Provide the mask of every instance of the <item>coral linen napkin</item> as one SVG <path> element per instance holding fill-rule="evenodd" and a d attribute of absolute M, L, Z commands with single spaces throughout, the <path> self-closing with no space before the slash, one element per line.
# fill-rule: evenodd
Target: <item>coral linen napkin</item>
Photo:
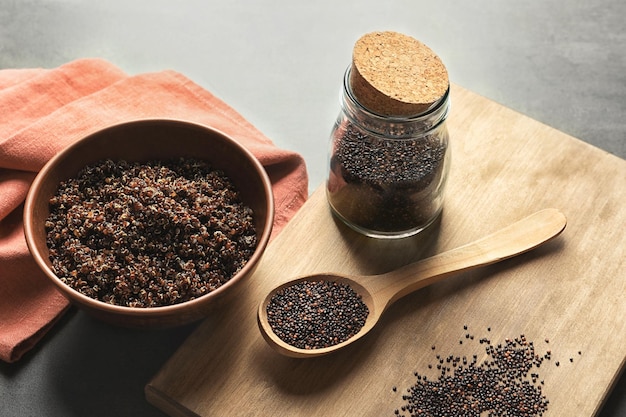
<path fill-rule="evenodd" d="M 69 303 L 48 283 L 31 258 L 23 235 L 22 208 L 28 189 L 38 170 L 57 152 L 86 134 L 109 125 L 130 120 L 152 117 L 178 118 L 211 126 L 226 133 L 248 148 L 263 164 L 273 184 L 276 212 L 273 237 L 307 199 L 308 181 L 305 164 L 301 156 L 291 151 L 280 149 L 232 108 L 179 73 L 170 70 L 129 76 L 110 63 L 100 59 L 81 59 L 53 69 L 0 69 L 0 359 L 13 363 L 34 346 L 67 308 Z"/>

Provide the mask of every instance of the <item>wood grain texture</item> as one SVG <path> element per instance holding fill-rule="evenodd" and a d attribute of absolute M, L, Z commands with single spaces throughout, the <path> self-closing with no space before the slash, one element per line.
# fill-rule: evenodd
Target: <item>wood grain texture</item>
<path fill-rule="evenodd" d="M 541 210 L 493 233 L 467 244 L 406 265 L 382 274 L 372 275 L 342 275 L 331 273 L 301 276 L 280 285 L 271 290 L 260 304 L 258 311 L 258 324 L 267 342 L 280 353 L 294 357 L 309 358 L 332 353 L 353 343 L 368 334 L 380 319 L 385 311 L 396 301 L 418 290 L 464 272 L 496 263 L 529 251 L 557 237 L 566 227 L 566 217 L 559 211 L 553 208 Z M 313 349 L 297 348 L 293 343 L 288 343 L 275 334 L 268 316 L 268 307 L 275 295 L 301 281 L 332 281 L 348 286 L 361 296 L 362 302 L 367 306 L 368 312 L 365 322 L 358 332 L 347 339 L 333 345 Z"/>
<path fill-rule="evenodd" d="M 450 122 L 452 161 L 444 211 L 440 221 L 422 235 L 399 241 L 380 241 L 362 237 L 335 221 L 328 208 L 321 186 L 270 246 L 250 282 L 242 287 L 235 304 L 223 308 L 205 320 L 146 386 L 146 397 L 151 403 L 172 416 L 272 415 L 281 416 L 373 416 L 390 415 L 403 404 L 402 393 L 414 383 L 413 371 L 429 374 L 427 364 L 435 362 L 433 344 L 442 355 L 485 354 L 477 339 L 487 335 L 494 343 L 523 334 L 540 350 L 550 349 L 553 357 L 538 370 L 550 403 L 546 416 L 594 416 L 625 363 L 626 353 L 626 209 L 626 161 L 607 153 L 455 85 L 453 89 Z M 280 356 L 266 344 L 257 327 L 256 311 L 265 294 L 277 284 L 303 274 L 332 271 L 349 274 L 379 274 L 430 255 L 457 247 L 494 231 L 547 206 L 558 208 L 567 216 L 568 226 L 558 238 L 528 253 L 421 289 L 392 305 L 373 332 L 345 350 L 315 359 L 297 359 Z M 468 331 L 477 337 L 473 343 L 460 343 Z"/>

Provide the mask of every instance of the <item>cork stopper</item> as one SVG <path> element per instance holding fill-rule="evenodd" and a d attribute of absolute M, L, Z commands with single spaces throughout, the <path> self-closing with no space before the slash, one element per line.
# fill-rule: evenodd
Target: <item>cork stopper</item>
<path fill-rule="evenodd" d="M 387 32 L 372 32 L 361 37 L 354 46 L 351 72 L 349 81 L 353 92 L 359 102 L 371 112 L 387 116 L 413 116 L 424 112 L 443 97 L 449 86 L 448 73 L 440 58 L 427 46 L 413 38 L 399 33 L 386 31 Z"/>

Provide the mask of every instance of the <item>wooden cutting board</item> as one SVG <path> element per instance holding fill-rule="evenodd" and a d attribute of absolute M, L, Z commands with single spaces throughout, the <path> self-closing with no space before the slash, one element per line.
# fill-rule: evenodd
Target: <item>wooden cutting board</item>
<path fill-rule="evenodd" d="M 334 220 L 327 206 L 322 185 L 270 246 L 253 277 L 230 306 L 226 306 L 205 320 L 145 387 L 147 400 L 171 416 L 257 416 L 392 416 L 404 403 L 402 396 L 415 381 L 414 372 L 436 377 L 439 372 L 427 366 L 436 363 L 435 355 L 486 355 L 478 339 L 486 337 L 496 343 L 523 335 L 534 344 L 538 354 L 551 350 L 551 359 L 536 370 L 543 382 L 542 391 L 550 402 L 546 416 L 591 416 L 597 413 L 626 360 L 626 161 L 614 156 L 466 90 L 453 85 L 449 128 L 451 136 L 452 163 L 443 215 L 439 224 L 420 236 L 399 241 L 377 241 L 360 236 Z M 568 218 L 568 226 L 560 237 L 527 254 L 476 271 L 463 274 L 403 298 L 388 311 L 373 332 L 344 351 L 316 359 L 296 359 L 280 356 L 265 343 L 256 324 L 256 310 L 264 295 L 277 283 L 311 272 L 380 273 L 479 238 L 547 206 L 560 209 Z"/>

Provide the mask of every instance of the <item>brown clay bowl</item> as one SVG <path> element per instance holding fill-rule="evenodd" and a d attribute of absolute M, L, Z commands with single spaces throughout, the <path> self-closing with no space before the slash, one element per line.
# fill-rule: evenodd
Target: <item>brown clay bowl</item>
<path fill-rule="evenodd" d="M 128 122 L 102 129 L 79 140 L 52 158 L 39 173 L 33 183 L 26 199 L 24 214 L 25 237 L 30 251 L 39 267 L 64 296 L 79 308 L 99 319 L 113 324 L 131 327 L 168 327 L 186 324 L 204 318 L 223 303 L 236 302 L 232 295 L 235 291 L 254 271 L 267 245 L 271 233 L 274 215 L 274 206 L 271 183 L 263 167 L 253 155 L 239 144 L 224 134 L 208 127 L 180 120 L 148 119 Z M 226 283 L 211 292 L 190 301 L 166 306 L 141 308 L 112 305 L 84 295 L 62 282 L 52 270 L 46 239 L 45 222 L 49 215 L 49 200 L 55 193 L 61 181 L 74 177 L 84 167 L 106 158 L 140 162 L 157 159 L 169 159 L 177 157 L 190 157 L 209 161 L 215 169 L 223 170 L 240 192 L 243 202 L 253 209 L 258 243 L 255 251 L 244 267 Z"/>

